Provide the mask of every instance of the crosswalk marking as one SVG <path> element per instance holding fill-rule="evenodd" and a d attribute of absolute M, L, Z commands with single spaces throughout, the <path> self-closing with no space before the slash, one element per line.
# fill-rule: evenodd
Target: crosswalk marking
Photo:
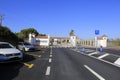
<path fill-rule="evenodd" d="M 97 54 L 97 52 L 92 52 L 94 53 L 87 54 L 90 56 L 94 54 Z"/>
<path fill-rule="evenodd" d="M 114 63 L 118 65 L 120 65 L 120 58 L 118 58 Z"/>
<path fill-rule="evenodd" d="M 86 65 L 83 66 L 87 69 L 93 74 L 100 80 L 105 80 L 105 78 L 104 78 L 96 72 Z"/>
<path fill-rule="evenodd" d="M 98 57 L 100 59 L 105 57 L 109 55 L 107 52 L 106 54 L 104 54 Z"/>

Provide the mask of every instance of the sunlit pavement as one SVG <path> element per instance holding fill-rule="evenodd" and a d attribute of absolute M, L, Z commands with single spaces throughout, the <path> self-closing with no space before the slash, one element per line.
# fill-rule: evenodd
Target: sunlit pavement
<path fill-rule="evenodd" d="M 115 55 L 115 57 L 111 59 L 111 56 L 110 56 L 105 52 L 101 54 L 96 54 L 94 50 L 88 49 L 86 50 L 86 54 L 81 52 L 80 50 L 63 47 L 52 48 L 51 46 L 51 48 L 33 52 L 25 52 L 24 57 L 24 59 L 20 62 L 11 63 L 5 64 L 0 64 L 0 76 L 0 80 L 119 80 L 120 78 L 119 73 L 120 75 L 120 68 L 111 64 L 101 60 L 107 56 L 109 56 L 106 60 L 107 62 L 107 59 L 113 61 L 116 57 Z"/>

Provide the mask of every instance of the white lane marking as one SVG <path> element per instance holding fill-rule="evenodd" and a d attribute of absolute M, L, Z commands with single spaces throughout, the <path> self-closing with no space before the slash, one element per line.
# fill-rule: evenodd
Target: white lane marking
<path fill-rule="evenodd" d="M 120 68 L 120 65 L 118 65 L 114 63 L 112 63 L 108 61 L 102 59 L 98 59 L 98 58 L 93 56 L 89 56 L 89 57 L 99 60 L 112 65 Z M 84 53 L 83 55 L 85 55 Z M 88 56 L 87 54 L 86 56 Z"/>
<path fill-rule="evenodd" d="M 97 52 L 92 52 L 94 53 L 87 54 L 90 56 L 94 54 L 97 54 Z"/>
<path fill-rule="evenodd" d="M 120 58 L 118 58 L 114 63 L 118 65 L 120 65 Z"/>
<path fill-rule="evenodd" d="M 105 79 L 93 70 L 86 65 L 83 66 L 86 68 L 92 73 L 99 79 L 101 80 L 105 80 Z"/>
<path fill-rule="evenodd" d="M 50 54 L 52 54 L 52 45 L 51 47 Z"/>
<path fill-rule="evenodd" d="M 94 50 L 87 50 L 84 52 L 94 52 Z"/>
<path fill-rule="evenodd" d="M 108 53 L 105 54 L 98 57 L 100 59 L 105 57 L 109 55 Z"/>
<path fill-rule="evenodd" d="M 51 57 L 49 60 L 49 63 L 53 62 L 52 61 Z"/>
<path fill-rule="evenodd" d="M 117 67 L 120 68 L 120 64 L 118 65 L 119 64 L 112 63 L 108 61 L 101 59 L 98 58 L 93 56 L 89 56 L 88 54 L 84 54 L 82 55 L 88 56 L 95 59 L 102 61 L 109 64 Z M 108 54 L 109 54 L 109 53 L 108 52 Z"/>
<path fill-rule="evenodd" d="M 45 76 L 46 75 L 50 75 L 50 71 L 51 67 L 49 66 L 48 65 L 46 72 Z"/>
<path fill-rule="evenodd" d="M 49 56 L 52 57 L 52 55 Z"/>

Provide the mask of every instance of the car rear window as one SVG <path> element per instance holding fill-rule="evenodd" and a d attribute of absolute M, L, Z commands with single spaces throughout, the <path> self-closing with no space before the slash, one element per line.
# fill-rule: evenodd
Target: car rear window
<path fill-rule="evenodd" d="M 0 48 L 13 48 L 11 45 L 7 44 L 0 44 Z"/>

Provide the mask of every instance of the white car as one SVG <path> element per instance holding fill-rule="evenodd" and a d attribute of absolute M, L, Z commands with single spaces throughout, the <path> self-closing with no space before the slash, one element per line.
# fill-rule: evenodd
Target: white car
<path fill-rule="evenodd" d="M 12 62 L 19 61 L 23 59 L 23 53 L 19 50 L 17 49 L 9 43 L 7 42 L 0 42 L 0 63 L 5 63 Z"/>
<path fill-rule="evenodd" d="M 34 51 L 35 49 L 35 47 L 31 44 L 27 42 L 19 42 L 18 47 L 19 50 L 24 51 Z"/>

